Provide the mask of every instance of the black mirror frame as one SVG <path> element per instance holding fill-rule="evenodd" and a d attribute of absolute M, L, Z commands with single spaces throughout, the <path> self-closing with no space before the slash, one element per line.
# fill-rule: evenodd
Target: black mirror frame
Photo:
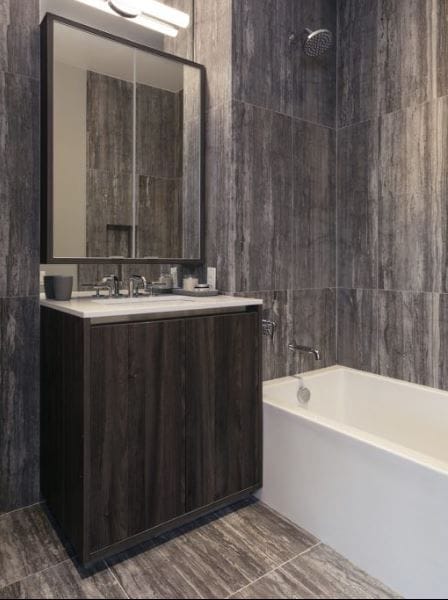
<path fill-rule="evenodd" d="M 48 13 L 42 22 L 40 27 L 41 45 L 41 177 L 40 260 L 42 264 L 175 264 L 197 267 L 204 264 L 205 252 L 205 102 L 206 96 L 205 69 L 203 65 L 176 56 L 88 26 Z M 118 259 L 114 258 L 80 257 L 55 257 L 53 245 L 53 169 L 54 165 L 53 154 L 53 69 L 54 47 L 54 23 L 60 23 L 131 47 L 146 52 L 196 68 L 200 71 L 201 101 L 200 117 L 201 121 L 200 190 L 200 255 L 197 259 L 165 258 L 148 259 L 134 258 Z"/>

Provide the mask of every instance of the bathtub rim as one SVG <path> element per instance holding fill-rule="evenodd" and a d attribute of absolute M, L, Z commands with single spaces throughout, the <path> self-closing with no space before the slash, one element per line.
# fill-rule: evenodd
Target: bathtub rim
<path fill-rule="evenodd" d="M 264 398 L 264 390 L 275 385 L 288 382 L 302 376 L 305 380 L 332 372 L 352 372 L 367 378 L 371 378 L 388 382 L 392 382 L 401 386 L 420 389 L 426 392 L 439 393 L 446 396 L 448 401 L 448 392 L 433 387 L 416 384 L 393 378 L 347 367 L 340 365 L 334 365 L 329 367 L 313 370 L 263 382 L 263 403 L 278 411 L 285 412 L 300 418 L 315 427 L 328 429 L 332 431 L 349 437 L 359 442 L 364 443 L 379 450 L 388 452 L 405 460 L 409 460 L 418 465 L 432 470 L 448 477 L 448 462 L 435 458 L 431 456 L 411 449 L 406 446 L 396 443 L 353 426 L 347 425 L 336 420 L 312 413 L 302 409 L 299 404 L 295 409 L 281 406 L 276 402 Z"/>

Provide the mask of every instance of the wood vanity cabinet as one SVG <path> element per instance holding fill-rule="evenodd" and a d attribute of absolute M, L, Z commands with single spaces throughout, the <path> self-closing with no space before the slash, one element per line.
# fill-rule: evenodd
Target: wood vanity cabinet
<path fill-rule="evenodd" d="M 261 486 L 262 466 L 261 345 L 260 311 L 258 306 L 249 306 L 243 312 L 137 322 L 98 324 L 48 308 L 42 308 L 42 490 L 49 507 L 83 562 L 89 564 L 120 551 L 223 505 L 248 495 Z"/>

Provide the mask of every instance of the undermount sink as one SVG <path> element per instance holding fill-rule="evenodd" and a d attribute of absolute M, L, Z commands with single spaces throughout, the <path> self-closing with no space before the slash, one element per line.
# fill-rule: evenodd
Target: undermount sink
<path fill-rule="evenodd" d="M 96 298 L 92 300 L 92 302 L 101 304 L 110 305 L 123 305 L 132 304 L 147 303 L 184 302 L 191 302 L 190 298 L 180 296 L 160 295 L 155 296 L 141 296 L 133 298 L 126 297 L 116 298 L 110 298 L 106 297 L 102 298 Z"/>

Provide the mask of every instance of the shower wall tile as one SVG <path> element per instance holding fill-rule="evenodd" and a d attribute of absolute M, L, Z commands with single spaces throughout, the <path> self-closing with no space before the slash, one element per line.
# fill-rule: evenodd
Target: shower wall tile
<path fill-rule="evenodd" d="M 332 127 L 336 127 L 336 72 L 337 38 L 337 2 L 333 0 L 310 0 L 306 1 L 293 2 L 292 30 L 300 37 L 305 27 L 312 30 L 324 28 L 328 29 L 333 33 L 334 41 L 333 47 L 320 57 L 312 58 L 305 55 L 302 50 L 300 40 L 296 47 L 289 54 L 292 62 L 293 80 L 292 113 L 294 117 Z"/>
<path fill-rule="evenodd" d="M 404 108 L 420 104 L 434 97 L 433 89 L 435 68 L 433 62 L 433 0 L 379 0 L 375 3 L 368 0 L 339 0 L 339 59 L 338 63 L 339 87 L 339 123 L 341 127 Z"/>
<path fill-rule="evenodd" d="M 338 289 L 337 312 L 338 330 L 337 341 L 337 363 L 348 367 L 378 373 L 378 292 L 374 290 L 350 289 Z"/>
<path fill-rule="evenodd" d="M 442 201 L 437 191 L 437 116 L 436 103 L 432 102 L 384 116 L 380 122 L 379 179 L 379 287 L 383 289 L 430 291 L 440 288 L 441 272 L 441 241 Z"/>
<path fill-rule="evenodd" d="M 336 225 L 335 169 L 336 161 L 336 135 L 334 130 L 302 121 L 293 120 L 293 167 L 294 179 L 293 196 L 294 228 L 292 261 L 294 266 L 294 289 L 336 287 L 335 241 Z"/>
<path fill-rule="evenodd" d="M 292 329 L 291 316 L 288 309 L 288 291 L 278 291 L 262 292 L 253 291 L 249 292 L 236 294 L 236 296 L 258 298 L 263 300 L 263 319 L 274 321 L 277 324 L 273 338 L 263 336 L 263 380 L 266 381 L 282 377 L 291 374 L 288 362 L 290 359 L 289 353 L 287 348 Z"/>
<path fill-rule="evenodd" d="M 233 106 L 233 152 L 236 168 L 235 180 L 236 184 L 235 197 L 236 211 L 242 226 L 237 231 L 236 291 L 287 289 L 292 288 L 293 244 L 292 161 L 292 120 L 280 114 L 246 104 L 235 102 Z"/>
<path fill-rule="evenodd" d="M 2 434 L 0 438 L 0 514 L 36 502 L 39 498 L 39 404 L 38 400 L 39 378 L 39 298 L 8 298 L 0 299 L 0 368 L 0 422 L 2 426 Z"/>
<path fill-rule="evenodd" d="M 234 66 L 233 79 L 233 97 L 239 100 L 286 114 L 292 114 L 293 73 L 292 66 L 292 51 L 288 39 L 291 32 L 294 0 L 266 0 L 260 8 L 260 0 L 233 1 L 233 31 L 232 62 Z"/>
<path fill-rule="evenodd" d="M 259 298 L 263 300 L 263 318 L 275 321 L 277 325 L 273 338 L 263 337 L 263 380 L 268 380 L 333 365 L 336 361 L 335 350 L 335 329 L 336 291 L 332 289 L 317 289 L 315 290 L 297 290 L 262 292 L 253 291 L 235 294 L 239 296 Z M 313 356 L 294 353 L 288 349 L 288 344 L 294 343 L 312 346 L 321 349 L 322 361 L 316 361 Z"/>
<path fill-rule="evenodd" d="M 209 0 L 195 0 L 195 18 L 194 37 L 195 61 L 206 66 L 207 92 L 206 97 L 207 107 L 211 108 L 229 101 L 231 97 L 232 77 L 232 0 L 220 0 L 216 3 Z"/>
<path fill-rule="evenodd" d="M 336 46 L 323 56 L 316 58 L 306 57 L 302 50 L 302 34 L 305 27 L 312 29 L 329 28 L 336 36 L 336 3 L 332 0 L 297 2 L 293 0 L 266 0 L 260 8 L 260 0 L 246 0 L 233 2 L 233 34 L 232 61 L 234 66 L 233 81 L 233 97 L 238 100 L 313 122 L 330 126 L 335 126 L 335 109 L 336 91 L 335 80 Z M 298 36 L 297 43 L 290 45 L 289 38 L 292 33 Z"/>
<path fill-rule="evenodd" d="M 338 200 L 337 205 L 338 241 L 338 286 L 348 288 L 376 288 L 378 277 L 378 174 L 378 124 L 376 120 L 344 128 L 338 131 L 337 140 Z"/>
<path fill-rule="evenodd" d="M 313 290 L 294 290 L 288 292 L 289 319 L 292 326 L 289 333 L 293 343 L 319 348 L 321 355 L 321 361 L 316 361 L 313 356 L 295 353 L 289 358 L 290 372 L 296 373 L 330 366 L 336 363 L 336 325 L 335 321 L 336 307 L 336 289 L 315 289 Z"/>
<path fill-rule="evenodd" d="M 434 297 L 434 313 L 433 336 L 434 366 L 435 386 L 448 391 L 448 362 L 446 358 L 448 355 L 448 294 L 436 294 Z"/>
<path fill-rule="evenodd" d="M 401 379 L 415 383 L 434 386 L 433 337 L 433 315 L 434 301 L 433 294 L 427 293 L 379 291 L 379 374 Z"/>
<path fill-rule="evenodd" d="M 377 31 L 379 7 L 379 2 L 373 2 L 369 0 L 338 0 L 339 21 L 338 44 L 338 126 L 342 127 L 365 120 L 376 114 L 376 110 L 378 67 L 378 36 Z"/>

